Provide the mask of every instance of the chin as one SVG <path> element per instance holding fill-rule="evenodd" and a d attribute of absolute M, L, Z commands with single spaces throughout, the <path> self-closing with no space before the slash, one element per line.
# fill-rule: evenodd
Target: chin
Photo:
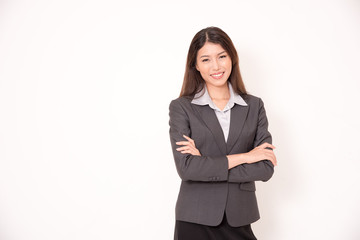
<path fill-rule="evenodd" d="M 226 81 L 220 80 L 222 81 L 219 80 L 217 81 L 211 81 L 206 84 L 210 84 L 216 87 L 222 87 L 227 84 L 227 79 Z"/>

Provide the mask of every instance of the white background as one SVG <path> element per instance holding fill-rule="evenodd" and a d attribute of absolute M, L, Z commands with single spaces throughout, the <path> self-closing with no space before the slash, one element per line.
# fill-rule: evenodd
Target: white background
<path fill-rule="evenodd" d="M 0 240 L 146 239 L 163 240 L 173 239 L 174 211 L 180 181 L 173 161 L 168 132 L 168 106 L 171 100 L 177 98 L 182 84 L 186 56 L 191 39 L 201 29 L 210 26 L 218 26 L 228 33 L 238 50 L 242 75 L 248 91 L 264 100 L 279 164 L 272 179 L 266 183 L 257 183 L 257 190 L 261 219 L 253 225 L 254 232 L 260 240 L 344 239 L 349 240 L 360 239 L 360 187 L 359 127 L 360 79 L 360 1 L 193 1 L 96 1 L 74 0 L 57 1 L 37 0 L 1 0 L 0 5 Z"/>

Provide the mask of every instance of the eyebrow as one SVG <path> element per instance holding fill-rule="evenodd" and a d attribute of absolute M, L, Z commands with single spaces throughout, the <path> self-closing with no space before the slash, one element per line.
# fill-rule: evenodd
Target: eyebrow
<path fill-rule="evenodd" d="M 209 57 L 209 55 L 203 55 L 199 58 L 208 57 Z M 220 55 L 226 52 L 227 51 L 224 51 L 219 53 L 216 55 Z"/>

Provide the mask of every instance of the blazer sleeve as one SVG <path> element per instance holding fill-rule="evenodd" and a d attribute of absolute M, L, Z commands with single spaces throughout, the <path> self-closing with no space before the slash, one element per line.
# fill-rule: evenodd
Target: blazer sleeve
<path fill-rule="evenodd" d="M 227 181 L 228 177 L 228 161 L 226 155 L 217 157 L 203 156 L 196 156 L 189 154 L 183 154 L 175 149 L 182 146 L 175 143 L 181 141 L 187 141 L 182 135 L 191 136 L 191 131 L 189 118 L 182 106 L 180 101 L 178 99 L 172 101 L 169 106 L 169 116 L 170 118 L 169 123 L 170 127 L 169 132 L 172 149 L 177 171 L 180 177 L 184 181 L 197 181 L 208 182 Z"/>
<path fill-rule="evenodd" d="M 235 167 L 229 170 L 229 174 L 228 179 L 229 182 L 243 182 L 258 181 L 262 181 L 266 182 L 271 178 L 274 172 L 274 167 L 271 161 L 265 159 L 256 163 L 246 164 L 242 164 Z M 272 138 L 270 133 L 268 130 L 268 121 L 267 119 L 263 101 L 260 98 L 259 105 L 259 114 L 257 128 L 253 146 L 254 148 L 266 142 L 272 144 Z"/>

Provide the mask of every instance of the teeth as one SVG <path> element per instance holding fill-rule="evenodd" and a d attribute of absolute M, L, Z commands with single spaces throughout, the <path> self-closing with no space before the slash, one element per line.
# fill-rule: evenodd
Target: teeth
<path fill-rule="evenodd" d="M 217 77 L 218 77 L 222 75 L 224 73 L 221 73 L 217 75 L 211 75 Z"/>

